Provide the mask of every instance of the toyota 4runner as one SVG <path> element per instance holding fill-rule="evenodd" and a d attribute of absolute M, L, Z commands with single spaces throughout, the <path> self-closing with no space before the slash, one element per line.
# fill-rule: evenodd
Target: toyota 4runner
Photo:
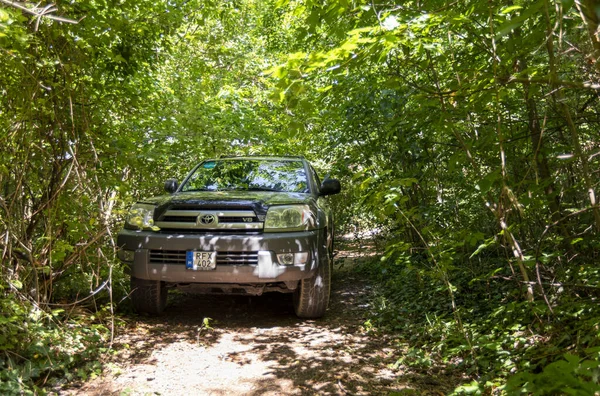
<path fill-rule="evenodd" d="M 169 194 L 143 200 L 133 205 L 127 216 L 124 229 L 118 234 L 119 258 L 131 267 L 131 298 L 135 309 L 140 313 L 159 314 L 164 310 L 168 289 L 173 288 L 211 294 L 220 293 L 257 295 L 272 291 L 292 293 L 295 312 L 301 318 L 315 318 L 323 316 L 329 302 L 333 253 L 333 218 L 325 196 L 340 193 L 340 182 L 334 179 L 326 179 L 321 183 L 313 167 L 303 157 L 228 157 L 206 160 L 197 165 L 179 186 L 175 179 L 165 181 L 165 189 Z"/>

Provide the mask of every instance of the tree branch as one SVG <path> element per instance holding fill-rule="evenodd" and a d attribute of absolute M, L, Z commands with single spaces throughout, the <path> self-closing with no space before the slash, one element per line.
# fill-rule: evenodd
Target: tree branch
<path fill-rule="evenodd" d="M 499 83 L 504 85 L 511 83 L 524 83 L 543 84 L 550 85 L 550 84 L 566 88 L 587 89 L 596 90 L 600 90 L 600 84 L 597 84 L 589 82 L 577 82 L 560 80 L 552 81 L 552 83 L 549 79 L 543 78 L 520 78 L 512 76 L 507 76 L 505 77 L 498 77 L 497 79 Z"/>
<path fill-rule="evenodd" d="M 10 0 L 0 0 L 0 3 L 16 8 L 26 13 L 33 15 L 37 18 L 35 31 L 37 31 L 39 26 L 40 21 L 42 17 L 61 22 L 75 24 L 79 23 L 79 21 L 74 20 L 50 14 L 58 10 L 54 4 L 49 4 L 43 7 L 33 6 L 32 8 L 28 8 L 26 3 L 15 2 Z"/>

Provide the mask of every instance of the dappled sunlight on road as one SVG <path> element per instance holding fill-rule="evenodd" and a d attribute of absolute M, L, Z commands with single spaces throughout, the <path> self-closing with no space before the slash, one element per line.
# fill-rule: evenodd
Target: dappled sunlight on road
<path fill-rule="evenodd" d="M 170 297 L 166 313 L 158 318 L 146 317 L 131 317 L 125 331 L 116 338 L 118 354 L 109 365 L 103 376 L 85 384 L 79 389 L 67 392 L 91 394 L 146 394 L 271 395 L 350 394 L 355 395 L 388 394 L 395 391 L 416 391 L 420 394 L 429 394 L 429 389 L 419 389 L 413 377 L 396 372 L 389 367 L 398 359 L 393 340 L 367 334 L 363 327 L 369 305 L 370 287 L 352 273 L 338 268 L 334 276 L 333 298 L 326 317 L 318 320 L 302 320 L 294 316 L 290 294 L 268 293 L 260 297 L 191 295 L 177 294 Z M 206 328 L 205 317 L 210 319 Z"/>

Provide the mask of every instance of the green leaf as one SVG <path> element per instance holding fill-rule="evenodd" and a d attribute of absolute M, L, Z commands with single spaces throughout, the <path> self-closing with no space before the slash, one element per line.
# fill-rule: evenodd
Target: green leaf
<path fill-rule="evenodd" d="M 495 182 L 499 180 L 501 178 L 500 174 L 500 170 L 496 170 L 488 174 L 475 185 L 475 188 L 481 192 L 483 194 L 487 193 L 491 188 Z"/>
<path fill-rule="evenodd" d="M 521 25 L 530 18 L 534 16 L 536 17 L 539 16 L 539 12 L 545 4 L 545 0 L 539 0 L 530 6 L 523 12 L 518 16 L 507 21 L 498 27 L 495 34 L 499 37 L 507 34 Z"/>
<path fill-rule="evenodd" d="M 518 5 L 514 5 L 506 7 L 500 11 L 500 14 L 507 14 L 513 11 L 518 10 L 523 8 L 522 6 Z"/>
<path fill-rule="evenodd" d="M 10 283 L 17 289 L 19 290 L 23 288 L 23 283 L 19 280 L 12 280 Z"/>

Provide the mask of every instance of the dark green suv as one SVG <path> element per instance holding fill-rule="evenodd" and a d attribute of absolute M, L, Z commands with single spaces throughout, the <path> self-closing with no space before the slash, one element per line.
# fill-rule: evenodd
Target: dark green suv
<path fill-rule="evenodd" d="M 179 186 L 173 178 L 166 181 L 165 188 L 170 194 L 146 199 L 138 202 L 129 210 L 124 229 L 118 234 L 119 258 L 131 266 L 131 297 L 136 310 L 143 313 L 158 314 L 164 310 L 169 287 L 197 292 L 258 295 L 271 291 L 293 293 L 294 310 L 300 318 L 317 318 L 324 314 L 329 301 L 333 252 L 333 220 L 326 196 L 340 193 L 340 182 L 334 179 L 326 179 L 321 183 L 313 167 L 302 157 L 250 157 L 229 157 L 205 160 L 196 166 Z"/>

